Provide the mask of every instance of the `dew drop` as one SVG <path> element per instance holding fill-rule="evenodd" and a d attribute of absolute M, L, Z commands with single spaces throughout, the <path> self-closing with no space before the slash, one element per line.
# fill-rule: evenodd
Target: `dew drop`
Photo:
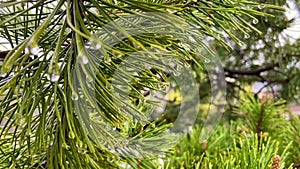
<path fill-rule="evenodd" d="M 244 46 L 246 44 L 244 42 L 240 41 L 239 44 L 240 46 Z"/>
<path fill-rule="evenodd" d="M 247 39 L 251 38 L 250 37 L 250 35 L 248 34 L 244 34 L 244 38 Z"/>
<path fill-rule="evenodd" d="M 171 13 L 175 13 L 176 11 L 177 10 L 166 9 L 167 12 Z"/>
<path fill-rule="evenodd" d="M 182 66 L 185 68 L 190 68 L 191 66 L 191 65 L 186 63 Z"/>
<path fill-rule="evenodd" d="M 14 161 L 13 161 L 9 167 L 10 169 L 15 168 L 16 164 Z"/>
<path fill-rule="evenodd" d="M 110 63 L 112 61 L 110 57 L 106 57 L 104 61 L 106 62 L 104 63 Z"/>
<path fill-rule="evenodd" d="M 19 160 L 23 157 L 19 154 L 17 158 L 15 159 L 18 160 Z"/>
<path fill-rule="evenodd" d="M 6 77 L 7 75 L 7 73 L 4 73 L 0 74 L 1 77 Z"/>
<path fill-rule="evenodd" d="M 75 135 L 73 131 L 70 131 L 69 134 L 69 138 L 74 139 L 75 137 Z"/>
<path fill-rule="evenodd" d="M 59 80 L 60 75 L 55 73 L 51 73 L 53 74 L 47 74 L 47 79 L 51 81 L 51 82 L 55 82 Z"/>
<path fill-rule="evenodd" d="M 258 7 L 258 9 L 263 9 L 265 6 L 265 4 L 259 4 Z"/>
<path fill-rule="evenodd" d="M 195 37 L 190 36 L 188 37 L 190 41 L 195 42 L 197 41 L 193 38 Z"/>
<path fill-rule="evenodd" d="M 88 82 L 87 85 L 88 88 L 93 88 L 91 84 L 90 83 L 92 82 Z"/>
<path fill-rule="evenodd" d="M 87 56 L 81 53 L 79 56 L 80 62 L 83 64 L 87 64 L 89 61 L 87 57 L 85 57 Z"/>
<path fill-rule="evenodd" d="M 89 83 L 93 82 L 93 78 L 92 77 L 88 75 L 86 78 L 87 82 Z"/>
<path fill-rule="evenodd" d="M 182 65 L 177 64 L 175 67 L 176 71 L 178 72 L 182 71 Z"/>
<path fill-rule="evenodd" d="M 35 56 L 36 55 L 30 55 L 29 57 L 33 60 L 34 60 Z"/>
<path fill-rule="evenodd" d="M 83 146 L 83 142 L 81 141 L 79 141 L 79 147 L 82 148 Z"/>
<path fill-rule="evenodd" d="M 51 81 L 54 82 L 58 81 L 60 76 L 60 75 L 53 73 L 51 77 Z"/>
<path fill-rule="evenodd" d="M 133 43 L 134 48 L 140 48 L 140 46 L 134 42 Z"/>
<path fill-rule="evenodd" d="M 178 45 L 179 47 L 183 47 L 183 43 L 181 42 L 179 42 Z"/>
<path fill-rule="evenodd" d="M 45 54 L 43 52 L 39 52 L 37 56 L 38 56 L 39 60 L 43 60 L 43 56 Z"/>
<path fill-rule="evenodd" d="M 63 143 L 62 146 L 63 148 L 68 150 L 69 148 L 69 146 L 65 143 Z"/>
<path fill-rule="evenodd" d="M 49 74 L 46 75 L 47 79 L 47 80 L 51 80 L 51 75 Z"/>
<path fill-rule="evenodd" d="M 71 98 L 73 101 L 77 101 L 79 98 L 78 94 L 76 92 L 72 92 L 72 94 Z"/>
<path fill-rule="evenodd" d="M 93 12 L 98 13 L 98 9 L 96 7 L 92 7 L 88 9 Z"/>
<path fill-rule="evenodd" d="M 177 68 L 177 66 L 178 66 L 175 62 L 171 61 L 169 62 L 169 66 L 173 68 Z"/>
<path fill-rule="evenodd" d="M 151 68 L 153 67 L 149 65 L 145 65 L 145 68 L 149 70 L 153 69 Z"/>
<path fill-rule="evenodd" d="M 137 77 L 138 76 L 139 76 L 138 72 L 133 72 L 133 76 Z"/>
<path fill-rule="evenodd" d="M 269 21 L 267 17 L 265 17 L 264 21 L 267 22 Z"/>
<path fill-rule="evenodd" d="M 28 51 L 33 55 L 38 55 L 40 50 L 40 49 L 37 45 L 35 46 L 28 46 Z"/>
<path fill-rule="evenodd" d="M 205 59 L 204 62 L 206 63 L 210 63 L 210 60 L 209 59 Z"/>
<path fill-rule="evenodd" d="M 176 71 L 174 71 L 173 74 L 175 76 L 179 76 L 180 74 L 180 72 Z"/>
<path fill-rule="evenodd" d="M 81 154 L 86 154 L 88 152 L 85 150 L 81 150 Z"/>
<path fill-rule="evenodd" d="M 198 25 L 196 25 L 194 26 L 198 29 L 202 28 Z M 172 35 L 171 36 L 172 38 Z"/>
<path fill-rule="evenodd" d="M 257 24 L 259 22 L 258 19 L 253 19 L 252 22 L 253 24 Z"/>
<path fill-rule="evenodd" d="M 25 54 L 30 54 L 29 49 L 29 47 L 25 48 Z"/>
<path fill-rule="evenodd" d="M 102 45 L 98 43 L 95 45 L 95 49 L 98 49 L 96 50 L 101 49 Z"/>
<path fill-rule="evenodd" d="M 238 46 L 244 46 L 245 44 L 245 43 L 241 41 L 237 43 L 240 45 Z"/>

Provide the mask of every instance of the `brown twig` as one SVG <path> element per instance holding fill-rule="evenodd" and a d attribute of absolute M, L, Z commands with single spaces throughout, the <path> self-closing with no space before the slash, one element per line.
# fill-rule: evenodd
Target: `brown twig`
<path fill-rule="evenodd" d="M 263 102 L 261 109 L 259 117 L 259 120 L 257 124 L 256 129 L 258 137 L 258 148 L 260 147 L 260 143 L 262 130 L 262 125 L 264 117 L 265 112 L 264 111 L 264 104 Z"/>
<path fill-rule="evenodd" d="M 260 73 L 267 71 L 274 70 L 274 68 L 279 66 L 279 64 L 277 63 L 270 65 L 263 68 L 256 69 L 252 70 L 235 70 L 227 68 L 224 68 L 224 71 L 229 74 L 242 75 L 256 75 L 256 76 L 260 75 Z"/>

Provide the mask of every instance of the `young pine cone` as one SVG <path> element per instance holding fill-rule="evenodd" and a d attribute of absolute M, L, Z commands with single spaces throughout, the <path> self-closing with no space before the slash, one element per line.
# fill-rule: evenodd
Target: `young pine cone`
<path fill-rule="evenodd" d="M 280 156 L 276 155 L 275 154 L 273 161 L 271 169 L 280 169 Z"/>

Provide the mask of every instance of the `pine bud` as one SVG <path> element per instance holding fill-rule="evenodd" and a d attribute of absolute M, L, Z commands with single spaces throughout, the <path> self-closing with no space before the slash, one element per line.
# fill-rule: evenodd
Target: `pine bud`
<path fill-rule="evenodd" d="M 276 155 L 275 154 L 273 161 L 271 169 L 280 169 L 280 156 Z"/>
<path fill-rule="evenodd" d="M 204 153 L 207 149 L 207 140 L 204 140 L 202 144 L 202 153 Z"/>

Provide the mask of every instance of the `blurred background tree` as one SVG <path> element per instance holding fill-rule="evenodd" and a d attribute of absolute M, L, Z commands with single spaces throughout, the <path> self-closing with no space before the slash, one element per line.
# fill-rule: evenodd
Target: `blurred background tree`
<path fill-rule="evenodd" d="M 285 7 L 287 11 L 283 13 L 279 11 L 271 9 L 267 9 L 264 5 L 259 6 L 259 10 L 265 12 L 272 14 L 277 17 L 257 17 L 258 20 L 253 20 L 253 26 L 262 32 L 261 34 L 254 33 L 237 35 L 238 37 L 244 39 L 244 44 L 240 46 L 231 42 L 230 38 L 227 38 L 229 43 L 233 45 L 233 49 L 228 56 L 222 46 L 216 44 L 216 48 L 224 64 L 224 68 L 227 78 L 229 103 L 233 104 L 239 99 L 238 95 L 242 92 L 246 91 L 250 86 L 255 94 L 259 94 L 264 92 L 268 92 L 277 98 L 283 98 L 291 102 L 299 103 L 299 69 L 300 65 L 299 60 L 299 32 L 300 28 L 299 1 L 295 1 L 268 1 L 268 3 L 274 4 Z"/>
<path fill-rule="evenodd" d="M 256 7 L 258 11 L 274 15 L 272 16 L 261 16 L 254 18 L 246 18 L 246 16 L 242 16 L 250 26 L 262 32 L 251 32 L 246 28 L 240 32 L 234 25 L 228 29 L 233 33 L 235 37 L 243 40 L 240 43 L 236 42 L 232 36 L 219 27 L 220 35 L 230 47 L 233 50 L 226 50 L 227 48 L 213 38 L 206 38 L 207 42 L 217 53 L 221 60 L 224 70 L 227 87 L 227 108 L 226 110 L 228 117 L 233 118 L 231 113 L 234 107 L 239 101 L 241 96 L 249 92 L 253 92 L 258 97 L 265 95 L 271 96 L 276 99 L 282 98 L 288 101 L 288 105 L 297 105 L 299 102 L 300 84 L 299 67 L 300 69 L 299 56 L 300 52 L 298 47 L 300 42 L 300 24 L 299 1 L 274 1 L 268 1 L 268 3 L 284 7 L 287 11 L 285 12 L 268 8 L 268 5 L 261 4 Z M 195 71 L 199 72 L 199 80 L 201 81 L 200 92 L 203 112 L 207 112 L 209 107 L 206 103 L 210 103 L 211 94 L 210 81 L 206 70 L 197 70 Z M 175 116 L 171 112 L 169 116 Z M 174 113 L 174 110 L 169 111 Z"/>

